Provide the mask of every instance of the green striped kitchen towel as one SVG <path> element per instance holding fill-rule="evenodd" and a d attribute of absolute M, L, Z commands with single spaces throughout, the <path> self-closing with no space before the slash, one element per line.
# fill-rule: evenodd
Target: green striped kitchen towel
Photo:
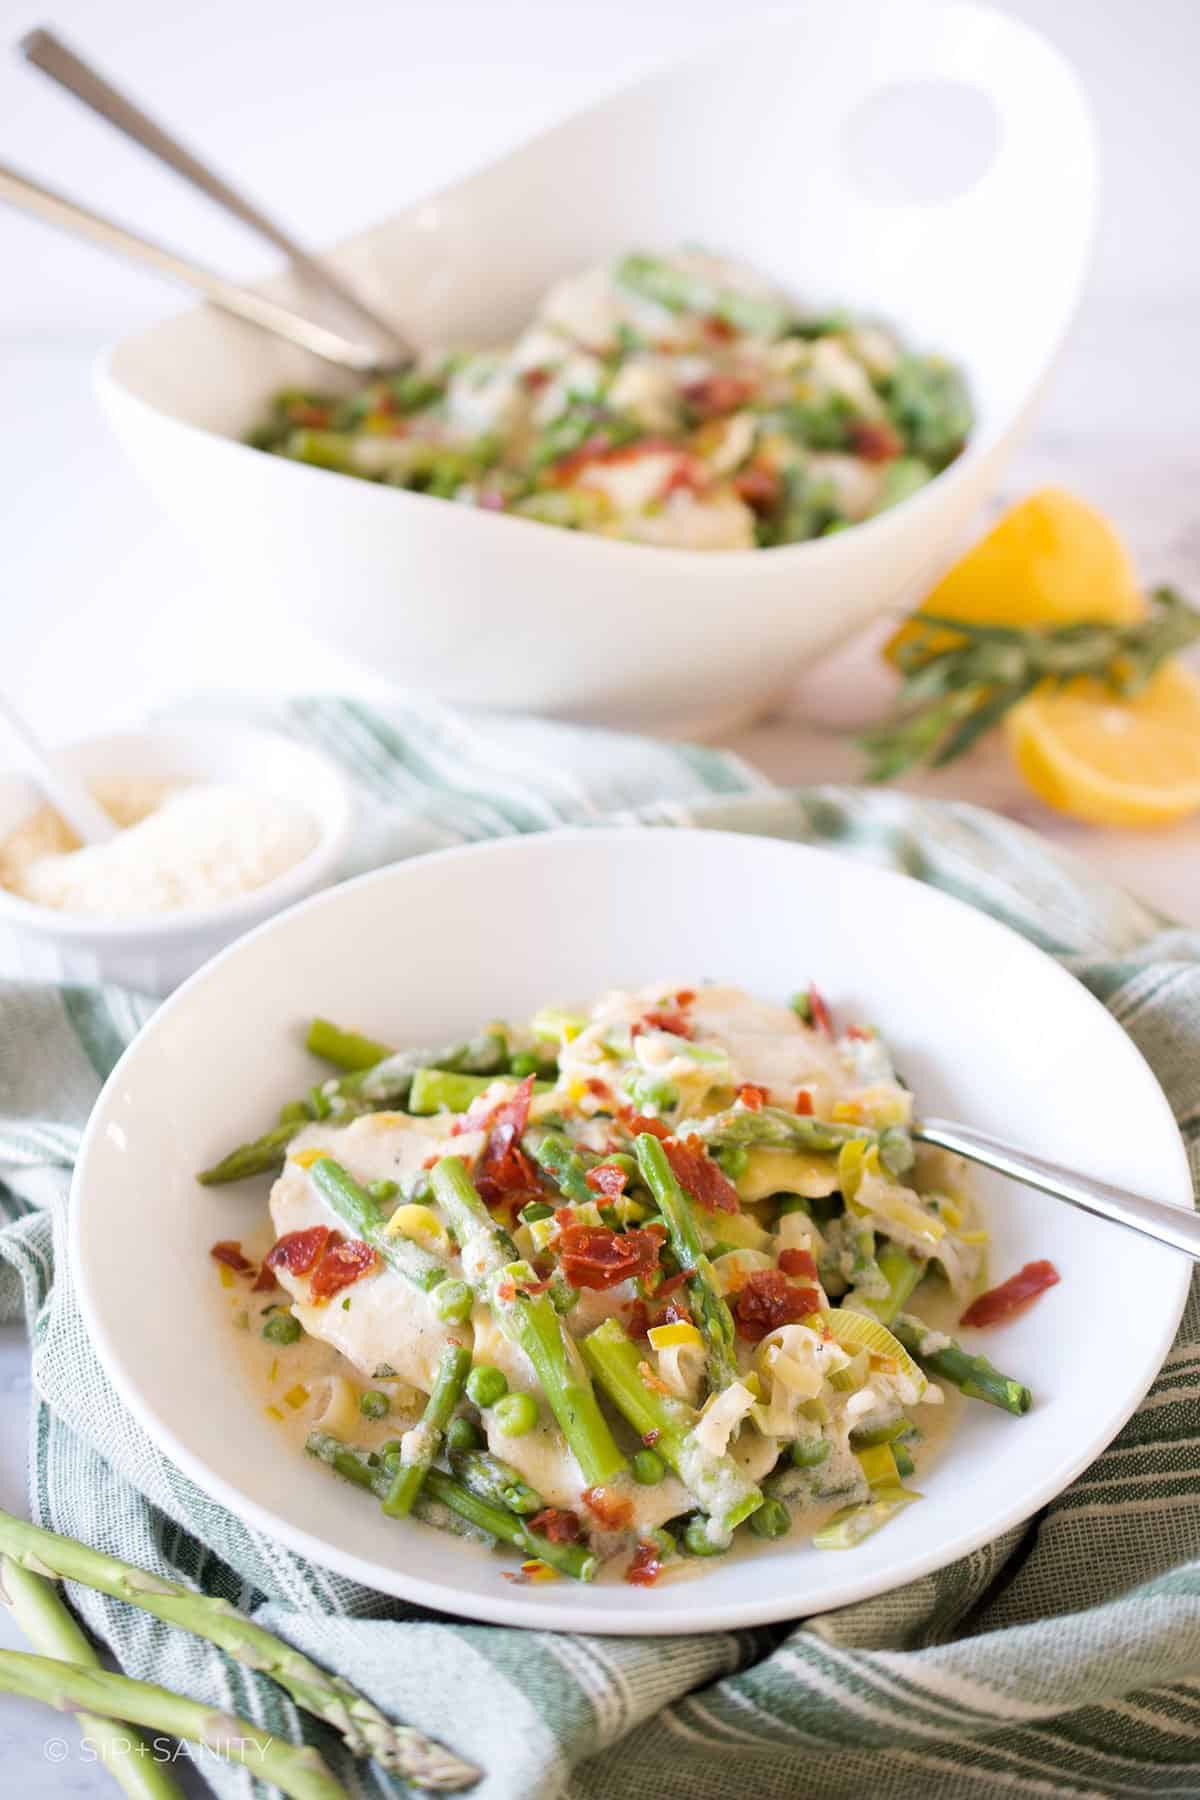
<path fill-rule="evenodd" d="M 810 1800 L 1038 1796 L 1200 1795 L 1200 1314 L 1193 1296 L 1179 1337 L 1149 1397 L 1112 1446 L 1039 1518 L 971 1557 L 900 1591 L 818 1618 L 758 1631 L 664 1640 L 525 1633 L 458 1622 L 374 1595 L 301 1560 L 204 1497 L 130 1420 L 97 1365 L 80 1320 L 62 1233 L 68 1182 L 81 1127 L 101 1081 L 151 1004 L 123 993 L 12 985 L 0 991 L 0 1171 L 6 1220 L 0 1238 L 0 1303 L 29 1321 L 37 1396 L 30 1501 L 36 1521 L 231 1598 L 366 1690 L 385 1709 L 451 1744 L 486 1770 L 477 1800 Z M 729 755 L 520 720 L 468 719 L 422 703 L 381 710 L 319 698 L 272 710 L 268 719 L 334 755 L 355 782 L 360 803 L 356 868 L 464 840 L 617 817 L 665 827 L 695 823 L 834 845 L 846 854 L 889 863 L 1003 918 L 1070 966 L 1129 1032 L 1158 1073 L 1195 1159 L 1200 1138 L 1200 940 L 1103 884 L 1020 828 L 974 810 L 846 789 L 778 792 Z M 319 1746 L 354 1796 L 403 1792 L 373 1765 L 353 1764 L 270 1683 L 151 1618 L 81 1589 L 71 1599 L 125 1668 Z M 250 1795 L 250 1776 L 197 1751 L 204 1775 L 220 1796 Z"/>

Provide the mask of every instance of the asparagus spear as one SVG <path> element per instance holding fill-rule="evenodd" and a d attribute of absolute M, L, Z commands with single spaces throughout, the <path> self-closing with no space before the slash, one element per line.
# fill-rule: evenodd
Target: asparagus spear
<path fill-rule="evenodd" d="M 535 1140 L 528 1138 L 524 1140 L 536 1161 L 567 1200 L 577 1203 L 595 1202 L 598 1195 L 587 1185 L 585 1164 L 566 1137 L 552 1132 L 547 1132 Z"/>
<path fill-rule="evenodd" d="M 477 1497 L 520 1515 L 531 1515 L 541 1510 L 545 1504 L 543 1497 L 527 1484 L 518 1471 L 486 1450 L 479 1449 L 462 1451 L 451 1448 L 447 1454 L 451 1469 L 456 1478 Z"/>
<path fill-rule="evenodd" d="M 444 1444 L 446 1427 L 461 1397 L 472 1359 L 470 1349 L 452 1342 L 443 1350 L 435 1380 L 420 1423 L 404 1438 L 400 1461 L 383 1502 L 383 1509 L 391 1518 L 409 1515 L 431 1466 Z"/>
<path fill-rule="evenodd" d="M 360 1451 L 327 1433 L 312 1430 L 305 1443 L 308 1453 L 332 1468 L 345 1479 L 382 1499 L 389 1490 L 391 1479 L 389 1468 L 374 1452 Z M 497 1541 L 495 1536 L 447 1509 L 441 1502 L 432 1502 L 423 1491 L 414 1503 L 412 1516 L 431 1526 L 482 1544 L 487 1548 L 494 1549 Z"/>
<path fill-rule="evenodd" d="M 202 1594 L 0 1511 L 0 1552 L 20 1566 L 81 1583 L 137 1607 L 213 1643 L 244 1665 L 271 1677 L 289 1692 L 297 1704 L 340 1731 L 352 1753 L 369 1756 L 421 1785 L 452 1788 L 464 1785 L 477 1773 L 451 1753 L 408 1726 L 396 1726 L 340 1676 L 329 1674 L 287 1643 L 243 1616 L 227 1600 Z M 148 1719 L 104 1705 L 95 1710 L 189 1736 L 194 1735 L 152 1716 Z M 280 1780 L 261 1769 L 263 1779 Z"/>
<path fill-rule="evenodd" d="M 689 1198 L 676 1179 L 659 1139 L 650 1133 L 642 1133 L 634 1143 L 641 1175 L 657 1202 L 669 1232 L 671 1247 L 681 1267 L 687 1274 L 687 1288 L 695 1310 L 697 1326 L 706 1342 L 706 1376 L 712 1392 L 721 1391 L 737 1379 L 734 1324 L 729 1309 L 716 1286 L 712 1268 L 702 1245 Z"/>
<path fill-rule="evenodd" d="M 430 1503 L 436 1503 L 467 1523 L 477 1534 L 510 1544 L 574 1579 L 591 1581 L 598 1567 L 598 1557 L 580 1543 L 557 1543 L 530 1529 L 523 1518 L 482 1498 L 439 1469 L 430 1469 L 414 1512 L 431 1524 Z M 308 1452 L 333 1467 L 338 1474 L 382 1498 L 388 1490 L 391 1478 L 383 1464 L 373 1464 L 367 1455 L 322 1432 L 312 1431 L 305 1442 Z"/>
<path fill-rule="evenodd" d="M 60 1661 L 93 1668 L 102 1666 L 93 1646 L 62 1601 L 54 1582 L 6 1557 L 0 1561 L 0 1598 L 9 1606 L 22 1629 L 36 1650 Z M 131 1800 L 183 1800 L 182 1791 L 165 1765 L 151 1755 L 149 1748 L 131 1726 L 81 1711 L 77 1717 L 86 1737 L 94 1744 L 106 1769 Z"/>
<path fill-rule="evenodd" d="M 927 1264 L 896 1244 L 886 1240 L 878 1252 L 877 1260 L 878 1268 L 888 1285 L 888 1295 L 875 1298 L 862 1297 L 862 1304 L 884 1324 L 890 1326 L 910 1298 L 926 1272 Z"/>
<path fill-rule="evenodd" d="M 653 1434 L 653 1449 L 679 1477 L 702 1509 L 717 1520 L 720 1530 L 731 1530 L 760 1506 L 763 1494 L 729 1455 L 714 1455 L 695 1440 L 696 1412 L 682 1400 L 656 1391 L 642 1379 L 643 1362 L 638 1349 L 615 1318 L 608 1318 L 582 1341 L 583 1355 L 601 1388 L 642 1438 Z"/>
<path fill-rule="evenodd" d="M 431 1178 L 434 1197 L 461 1249 L 464 1278 L 488 1305 L 501 1331 L 528 1357 L 548 1403 L 589 1487 L 611 1481 L 626 1465 L 596 1401 L 588 1374 L 551 1301 L 543 1294 L 531 1296 L 518 1284 L 537 1281 L 532 1269 L 519 1261 L 510 1235 L 491 1217 L 479 1196 L 464 1163 L 457 1157 L 443 1157 L 434 1167 Z"/>
<path fill-rule="evenodd" d="M 311 1166 L 309 1173 L 315 1184 L 334 1209 L 359 1238 L 373 1247 L 390 1266 L 423 1291 L 431 1291 L 450 1277 L 449 1265 L 408 1238 L 387 1235 L 380 1220 L 378 1205 L 368 1192 L 333 1158 L 322 1155 Z"/>
<path fill-rule="evenodd" d="M 933 1335 L 928 1327 L 912 1316 L 901 1314 L 889 1324 L 893 1334 L 929 1375 L 949 1381 L 969 1397 L 978 1399 L 1019 1416 L 1028 1411 L 1034 1402 L 1029 1388 L 1000 1372 L 983 1356 L 972 1356 L 955 1342 L 925 1354 L 920 1346 Z"/>
<path fill-rule="evenodd" d="M 347 1800 L 345 1789 L 333 1776 L 315 1748 L 295 1745 L 258 1729 L 249 1721 L 159 1687 L 100 1669 L 19 1652 L 0 1651 L 0 1690 L 43 1701 L 59 1710 L 83 1710 L 196 1742 L 247 1768 L 261 1781 L 272 1784 L 294 1800 Z"/>
<path fill-rule="evenodd" d="M 875 1134 L 867 1128 L 819 1120 L 811 1116 L 792 1114 L 783 1109 L 767 1106 L 758 1111 L 733 1110 L 715 1115 L 698 1123 L 692 1122 L 682 1128 L 690 1135 L 698 1136 L 711 1146 L 769 1147 L 818 1152 L 837 1152 L 845 1142 L 855 1139 L 873 1139 Z"/>
<path fill-rule="evenodd" d="M 305 1047 L 313 1054 L 345 1071 L 357 1071 L 369 1068 L 394 1054 L 391 1048 L 356 1032 L 343 1029 L 330 1021 L 318 1016 L 311 1021 Z"/>
<path fill-rule="evenodd" d="M 346 1122 L 364 1112 L 405 1102 L 416 1070 L 430 1066 L 479 1074 L 501 1072 L 507 1059 L 507 1041 L 496 1031 L 468 1041 L 448 1046 L 440 1050 L 422 1049 L 400 1051 L 371 1066 L 325 1082 L 317 1091 L 339 1122 Z M 238 1147 L 196 1178 L 204 1185 L 221 1185 L 281 1168 L 289 1141 L 308 1120 L 318 1115 L 312 1098 L 302 1103 L 306 1116 L 280 1124 L 257 1139 Z"/>

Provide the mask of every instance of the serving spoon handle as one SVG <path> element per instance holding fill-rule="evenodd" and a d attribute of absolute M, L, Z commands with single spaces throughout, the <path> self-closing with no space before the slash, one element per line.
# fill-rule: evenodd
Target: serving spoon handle
<path fill-rule="evenodd" d="M 1200 1260 L 1200 1215 L 1078 1173 L 1017 1148 L 978 1130 L 940 1119 L 924 1119 L 913 1126 L 912 1135 L 918 1140 L 944 1149 L 1134 1231 Z"/>
<path fill-rule="evenodd" d="M 73 96 L 285 254 L 298 274 L 349 310 L 388 348 L 388 367 L 399 367 L 413 358 L 413 349 L 392 326 L 378 316 L 346 281 L 310 253 L 216 171 L 212 170 L 52 32 L 39 27 L 23 36 L 18 47 L 25 60 L 58 83 Z"/>
<path fill-rule="evenodd" d="M 6 165 L 0 163 L 0 200 L 7 201 L 58 227 L 110 251 L 143 264 L 163 276 L 196 291 L 223 310 L 252 323 L 340 367 L 368 377 L 384 367 L 377 352 L 248 289 L 243 288 L 59 194 Z"/>

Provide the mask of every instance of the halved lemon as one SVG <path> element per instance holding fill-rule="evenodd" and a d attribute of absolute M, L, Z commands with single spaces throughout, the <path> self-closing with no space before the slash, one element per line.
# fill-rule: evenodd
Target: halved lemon
<path fill-rule="evenodd" d="M 1015 506 L 952 567 L 922 603 L 921 610 L 973 623 L 1050 630 L 1084 621 L 1118 625 L 1134 622 L 1144 610 L 1127 547 L 1108 519 L 1082 499 L 1060 488 L 1041 489 Z M 890 639 L 885 652 L 889 659 L 922 628 L 906 621 Z"/>
<path fill-rule="evenodd" d="M 1018 770 L 1035 793 L 1051 807 L 1080 819 L 1107 826 L 1154 827 L 1175 823 L 1200 809 L 1200 678 L 1176 661 L 1164 664 L 1139 695 L 1127 701 L 1117 697 L 1102 682 L 1086 676 L 1059 687 L 1042 687 L 1010 712 L 1006 724 L 1009 749 Z"/>

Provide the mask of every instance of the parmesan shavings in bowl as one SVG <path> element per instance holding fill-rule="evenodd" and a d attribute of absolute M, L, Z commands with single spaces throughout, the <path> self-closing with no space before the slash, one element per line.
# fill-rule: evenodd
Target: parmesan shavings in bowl
<path fill-rule="evenodd" d="M 262 887 L 305 858 L 317 843 L 318 827 L 312 815 L 288 798 L 231 783 L 171 786 L 129 782 L 97 784 L 97 798 L 125 828 L 106 844 L 77 848 L 55 816 L 36 815 L 0 846 L 0 878 L 12 892 L 38 905 L 93 917 L 124 918 L 221 905 Z"/>

